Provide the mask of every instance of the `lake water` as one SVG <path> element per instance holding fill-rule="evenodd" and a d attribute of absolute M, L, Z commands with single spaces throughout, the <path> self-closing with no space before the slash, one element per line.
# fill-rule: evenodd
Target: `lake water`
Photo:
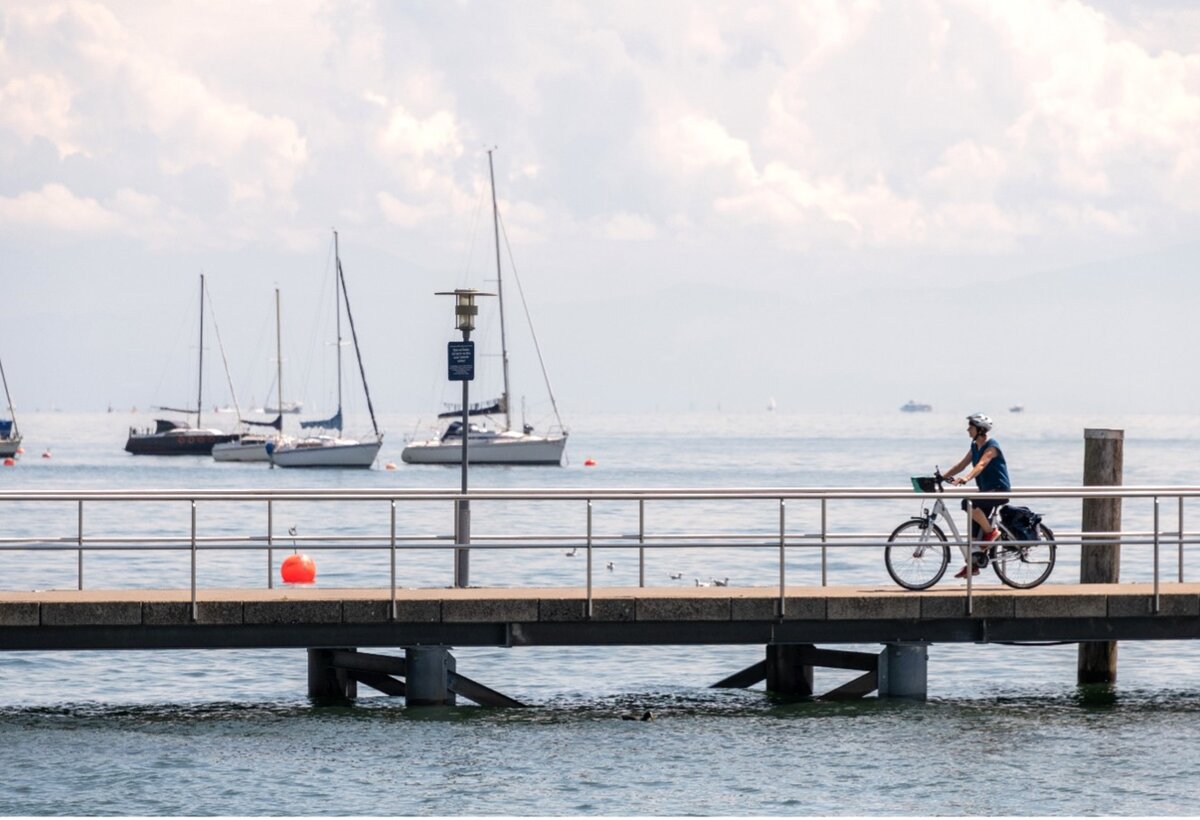
<path fill-rule="evenodd" d="M 534 814 L 1195 814 L 1195 773 L 1200 756 L 1200 647 L 1182 643 L 1122 643 L 1119 684 L 1103 691 L 1075 686 L 1075 646 L 1033 647 L 939 645 L 930 648 L 928 704 L 788 702 L 755 690 L 711 690 L 711 683 L 760 659 L 762 647 L 671 647 L 455 649 L 459 671 L 534 706 L 528 709 L 413 709 L 362 686 L 355 707 L 315 707 L 307 701 L 304 651 L 53 653 L 0 653 L 0 814 Z M 952 464 L 968 447 L 961 418 L 947 415 L 810 416 L 764 413 L 575 418 L 565 468 L 477 468 L 471 474 L 472 487 L 696 487 L 907 486 L 909 476 Z M 341 487 L 457 487 L 457 469 L 401 465 L 399 451 L 415 420 L 394 416 L 380 460 L 396 470 L 310 472 L 213 463 L 206 459 L 132 458 L 121 451 L 131 414 L 23 414 L 27 453 L 17 466 L 0 469 L 1 489 Z M 1080 484 L 1085 426 L 1124 428 L 1126 484 L 1199 484 L 1192 454 L 1200 440 L 1200 421 L 1190 417 L 1065 417 L 1028 413 L 1002 416 L 997 430 L 1016 486 Z M 728 550 L 649 550 L 647 584 L 667 586 L 729 576 L 731 586 L 772 584 L 778 555 Z M 472 584 L 582 584 L 582 566 L 559 550 L 519 553 L 472 552 Z M 695 503 L 648 506 L 648 529 L 770 532 L 779 515 L 771 505 Z M 87 587 L 186 586 L 186 556 L 117 553 L 87 558 Z M 579 507 L 477 503 L 473 529 L 581 532 L 584 511 Z M 188 514 L 176 504 L 87 511 L 87 533 L 185 534 Z M 276 530 L 384 532 L 386 510 L 282 504 Z M 0 553 L 0 589 L 74 587 L 75 557 Z M 320 585 L 385 585 L 385 556 L 305 549 L 318 559 Z M 916 497 L 901 503 L 830 506 L 832 531 L 883 531 L 917 510 Z M 264 585 L 262 555 L 203 554 L 202 585 Z M 0 511 L 2 535 L 74 534 L 73 505 L 35 516 L 11 504 Z M 878 551 L 846 550 L 829 560 L 830 583 L 888 583 Z M 199 514 L 202 535 L 262 531 L 263 514 L 244 505 L 212 505 Z M 405 586 L 445 586 L 451 579 L 445 556 L 417 550 L 399 563 Z M 637 550 L 620 549 L 599 560 L 601 585 L 636 585 Z M 446 533 L 450 511 L 426 504 L 398 515 L 401 532 Z M 597 530 L 636 532 L 636 506 L 597 503 Z M 810 550 L 789 555 L 789 583 L 819 583 L 819 557 Z M 1079 529 L 1079 502 L 1032 503 L 1059 529 Z M 1127 549 L 1122 578 L 1150 580 L 1150 555 Z M 788 508 L 789 531 L 812 531 L 817 510 L 797 504 Z M 1066 548 L 1050 584 L 1078 579 L 1078 557 Z M 1126 526 L 1149 526 L 1150 504 L 1126 502 Z M 841 683 L 837 672 L 817 670 L 819 691 Z M 622 720 L 650 709 L 653 722 Z"/>

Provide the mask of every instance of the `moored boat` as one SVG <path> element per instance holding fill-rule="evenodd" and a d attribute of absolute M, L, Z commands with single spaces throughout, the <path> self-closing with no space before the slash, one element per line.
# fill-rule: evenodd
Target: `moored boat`
<path fill-rule="evenodd" d="M 322 430 L 320 433 L 266 443 L 266 449 L 272 464 L 281 467 L 331 467 L 370 468 L 382 446 L 383 435 L 378 428 L 368 388 L 342 269 L 337 231 L 334 235 L 336 321 L 337 325 L 337 366 L 338 410 L 330 419 L 301 422 L 301 428 Z M 341 304 L 344 301 L 363 387 L 374 433 L 373 439 L 363 441 L 342 437 L 343 417 L 342 409 Z"/>
<path fill-rule="evenodd" d="M 269 427 L 274 429 L 274 434 L 251 432 L 242 433 L 236 440 L 215 445 L 211 451 L 215 462 L 270 462 L 269 443 L 273 447 L 287 440 L 283 433 L 283 416 L 280 412 L 273 421 L 267 422 L 242 419 L 235 397 L 235 410 L 238 415 L 240 424 L 246 427 Z M 282 359 L 280 305 L 280 291 L 276 287 L 275 294 L 277 371 L 276 381 L 280 398 L 279 403 L 282 407 Z M 229 387 L 233 394 L 232 379 Z M 226 372 L 228 377 L 228 366 Z"/>
<path fill-rule="evenodd" d="M 544 381 L 557 420 L 559 432 L 536 436 L 531 425 L 523 424 L 520 430 L 514 430 L 510 408 L 509 358 L 505 330 L 505 306 L 500 251 L 499 214 L 496 197 L 492 151 L 488 151 L 489 170 L 493 209 L 493 222 L 496 251 L 496 280 L 500 322 L 501 356 L 503 379 L 503 392 L 499 400 L 466 409 L 468 417 L 482 417 L 503 416 L 503 423 L 489 426 L 468 422 L 466 457 L 468 464 L 536 465 L 561 465 L 568 434 L 558 415 L 556 402 L 547 376 Z M 410 441 L 401 452 L 402 462 L 414 464 L 463 464 L 462 408 L 439 414 L 439 418 L 456 418 L 439 437 Z M 542 362 L 543 376 L 547 372 Z"/>
<path fill-rule="evenodd" d="M 185 422 L 178 422 L 166 419 L 155 419 L 156 427 L 139 430 L 131 427 L 125 448 L 127 452 L 136 455 L 210 455 L 215 445 L 235 441 L 238 436 L 214 429 L 194 428 Z"/>
<path fill-rule="evenodd" d="M 131 427 L 124 450 L 134 455 L 210 455 L 215 444 L 236 440 L 239 435 L 202 427 L 201 410 L 203 406 L 203 370 L 205 281 L 202 273 L 200 279 L 200 312 L 199 335 L 198 384 L 196 410 L 165 407 L 157 408 L 164 411 L 197 416 L 194 428 L 187 423 L 164 419 L 155 419 L 155 427 L 141 430 Z"/>
<path fill-rule="evenodd" d="M 0 362 L 0 379 L 3 383 L 8 413 L 8 418 L 0 418 L 0 458 L 9 458 L 15 456 L 21 448 L 22 438 L 18 427 L 6 377 L 3 368 L 2 362 Z"/>

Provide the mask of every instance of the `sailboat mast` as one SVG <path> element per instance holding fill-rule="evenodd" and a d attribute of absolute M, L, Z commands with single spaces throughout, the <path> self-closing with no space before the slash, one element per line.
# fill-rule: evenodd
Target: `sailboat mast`
<path fill-rule="evenodd" d="M 512 429 L 510 406 L 509 362 L 506 340 L 505 318 L 501 266 L 500 242 L 498 220 L 498 210 L 494 177 L 493 153 L 495 149 L 489 149 L 488 152 L 493 214 L 496 262 L 496 270 L 497 292 L 500 317 L 502 358 L 503 386 L 503 396 L 506 431 Z"/>
<path fill-rule="evenodd" d="M 201 429 L 202 395 L 203 373 L 203 348 L 204 306 L 204 275 L 200 274 L 200 307 L 199 350 L 198 379 L 197 418 L 196 426 L 197 430 Z"/>
<path fill-rule="evenodd" d="M 335 247 L 335 310 L 337 334 L 337 373 L 338 407 L 337 416 L 339 423 L 338 432 L 341 433 L 342 396 L 342 341 L 340 321 L 340 313 L 341 295 L 339 279 L 341 267 L 340 262 L 340 254 L 338 244 L 338 234 L 335 229 L 334 233 Z"/>
<path fill-rule="evenodd" d="M 281 342 L 280 315 L 280 291 L 277 287 L 275 290 L 276 314 L 277 346 L 277 384 L 278 388 L 277 409 L 280 415 L 280 428 L 279 433 L 282 433 L 282 416 L 283 410 L 282 387 L 282 365 Z"/>
<path fill-rule="evenodd" d="M 352 313 L 343 271 L 339 260 L 337 266 L 337 274 L 340 281 L 342 295 L 346 305 L 347 315 L 350 326 L 357 361 L 373 429 L 377 437 L 380 436 L 366 379 L 365 372 Z"/>
<path fill-rule="evenodd" d="M 19 427 L 17 423 L 7 382 L 6 376 L 3 369 L 2 361 L 0 361 L 0 379 L 3 383 L 8 410 L 12 424 L 14 436 L 19 434 Z"/>

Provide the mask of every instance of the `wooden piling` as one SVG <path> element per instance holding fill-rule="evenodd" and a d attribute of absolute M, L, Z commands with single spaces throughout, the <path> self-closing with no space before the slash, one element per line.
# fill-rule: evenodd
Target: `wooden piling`
<path fill-rule="evenodd" d="M 334 665 L 334 655 L 338 652 L 355 652 L 355 649 L 308 648 L 308 690 L 310 699 L 321 705 L 346 703 L 357 698 L 357 684 L 355 679 L 350 673 Z"/>
<path fill-rule="evenodd" d="M 806 651 L 814 648 L 809 644 L 767 644 L 766 649 L 766 691 L 788 696 L 811 697 L 813 693 L 813 666 L 806 662 Z"/>
<path fill-rule="evenodd" d="M 1083 533 L 1080 576 L 1081 584 L 1118 583 L 1120 567 L 1120 542 L 1109 538 L 1088 537 L 1088 532 L 1121 532 L 1121 499 L 1102 499 L 1084 498 L 1082 504 L 1081 529 Z M 1118 486 L 1122 484 L 1123 464 L 1123 429 L 1085 429 L 1084 486 Z M 1077 677 L 1078 684 L 1115 683 L 1117 676 L 1117 643 L 1112 640 L 1079 643 Z"/>

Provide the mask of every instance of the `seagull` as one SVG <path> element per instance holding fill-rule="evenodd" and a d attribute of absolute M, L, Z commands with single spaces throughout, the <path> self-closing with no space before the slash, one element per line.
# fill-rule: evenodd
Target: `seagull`
<path fill-rule="evenodd" d="M 723 579 L 713 579 L 712 582 L 713 586 L 722 587 L 727 587 L 729 579 L 727 577 Z"/>
<path fill-rule="evenodd" d="M 711 586 L 711 582 L 702 582 L 697 578 L 695 582 L 696 587 L 707 587 Z"/>
<path fill-rule="evenodd" d="M 675 573 L 670 574 L 670 578 L 673 580 L 680 580 L 683 576 L 683 572 Z"/>
<path fill-rule="evenodd" d="M 572 547 L 570 550 L 565 552 L 564 554 L 569 557 L 575 556 L 577 552 L 577 547 Z"/>
<path fill-rule="evenodd" d="M 607 562 L 606 567 L 608 571 L 613 571 L 614 569 L 614 562 L 611 561 Z"/>

